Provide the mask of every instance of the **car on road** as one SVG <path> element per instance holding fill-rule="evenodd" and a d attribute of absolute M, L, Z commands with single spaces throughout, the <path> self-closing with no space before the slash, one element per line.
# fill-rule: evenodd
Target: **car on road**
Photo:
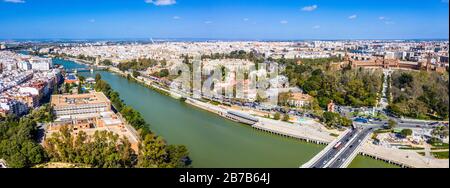
<path fill-rule="evenodd" d="M 355 118 L 354 121 L 360 123 L 369 123 L 369 120 L 365 118 L 357 117 L 359 118 Z"/>
<path fill-rule="evenodd" d="M 333 148 L 334 149 L 338 149 L 342 146 L 342 142 L 340 142 L 336 144 Z"/>
<path fill-rule="evenodd" d="M 430 123 L 427 125 L 434 126 L 439 124 L 439 122 L 431 122 L 433 123 Z"/>

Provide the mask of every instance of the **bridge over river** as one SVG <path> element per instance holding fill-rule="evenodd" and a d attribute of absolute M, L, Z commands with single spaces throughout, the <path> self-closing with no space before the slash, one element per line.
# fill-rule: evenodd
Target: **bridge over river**
<path fill-rule="evenodd" d="M 374 129 L 379 128 L 379 126 L 366 126 L 364 127 L 357 127 L 353 129 L 348 129 L 319 153 L 309 161 L 301 166 L 301 168 L 344 168 L 348 167 L 353 160 L 360 152 L 361 147 L 369 138 Z"/>

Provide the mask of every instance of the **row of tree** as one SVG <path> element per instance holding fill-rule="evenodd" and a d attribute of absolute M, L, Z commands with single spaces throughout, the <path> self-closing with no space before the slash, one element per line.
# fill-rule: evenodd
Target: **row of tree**
<path fill-rule="evenodd" d="M 142 143 L 140 149 L 141 151 L 138 155 L 138 159 L 137 166 L 146 168 L 147 167 L 189 167 L 191 162 L 188 155 L 188 151 L 186 147 L 182 145 L 168 145 L 162 137 L 157 136 L 149 130 L 150 125 L 144 120 L 140 113 L 124 103 L 120 98 L 120 94 L 113 90 L 109 84 L 102 80 L 100 75 L 96 74 L 96 81 L 95 90 L 105 93 L 111 101 L 115 109 L 120 112 L 127 122 L 139 132 L 142 139 Z"/>

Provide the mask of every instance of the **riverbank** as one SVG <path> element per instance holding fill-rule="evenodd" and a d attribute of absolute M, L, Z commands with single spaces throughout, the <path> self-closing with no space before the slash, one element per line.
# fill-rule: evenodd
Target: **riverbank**
<path fill-rule="evenodd" d="M 185 103 L 165 96 L 142 84 L 126 79 L 127 74 L 121 74 L 101 71 L 94 73 L 80 73 L 84 75 L 93 77 L 96 73 L 100 73 L 115 90 L 119 92 L 124 101 L 142 113 L 143 117 L 151 124 L 152 130 L 165 137 L 168 142 L 172 144 L 184 144 L 189 148 L 194 167 L 241 168 L 296 168 L 310 159 L 322 150 L 325 146 L 314 144 L 310 144 L 293 139 L 279 136 L 256 130 L 248 126 L 233 122 Z M 370 162 L 375 159 L 363 159 Z"/>
<path fill-rule="evenodd" d="M 164 92 L 169 94 L 172 98 L 179 99 L 183 97 L 187 99 L 185 102 L 195 107 L 202 109 L 220 116 L 224 118 L 229 119 L 226 115 L 230 111 L 236 111 L 243 114 L 259 119 L 260 123 L 259 121 L 257 124 L 250 126 L 256 129 L 278 135 L 292 138 L 297 139 L 308 142 L 325 145 L 332 142 L 336 137 L 330 135 L 334 132 L 327 132 L 325 126 L 321 126 L 320 124 L 316 124 L 316 128 L 310 126 L 302 125 L 298 123 L 293 124 L 286 122 L 280 121 L 276 121 L 271 119 L 260 117 L 254 116 L 251 111 L 247 111 L 236 109 L 230 107 L 224 106 L 219 107 L 208 103 L 197 100 L 185 94 L 163 88 L 159 86 L 153 81 L 145 77 L 140 76 L 136 78 L 131 76 L 131 74 L 119 70 L 119 69 L 110 67 L 109 70 L 127 78 L 130 77 L 139 83 L 144 85 Z M 338 135 L 342 134 L 342 132 L 339 132 Z M 229 120 L 236 121 L 231 119 Z"/>

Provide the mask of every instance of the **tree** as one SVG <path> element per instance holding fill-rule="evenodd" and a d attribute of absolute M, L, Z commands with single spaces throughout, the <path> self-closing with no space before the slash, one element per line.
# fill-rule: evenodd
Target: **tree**
<path fill-rule="evenodd" d="M 0 122 L 0 159 L 4 159 L 8 164 L 8 166 L 15 168 L 19 168 L 30 167 L 36 164 L 44 162 L 47 158 L 43 149 L 41 145 L 37 143 L 35 139 L 37 134 L 36 122 L 33 118 L 27 117 L 18 118 L 16 117 L 8 117 Z"/>
<path fill-rule="evenodd" d="M 168 154 L 166 148 L 165 141 L 160 137 L 156 136 L 152 134 L 147 134 L 142 142 L 141 147 L 141 151 L 138 160 L 138 167 L 147 168 L 158 168 L 163 167 L 164 163 L 165 163 L 168 156 Z"/>
<path fill-rule="evenodd" d="M 394 115 L 403 116 L 421 119 L 436 119 L 441 120 L 448 119 L 449 111 L 448 102 L 449 104 L 449 88 L 448 90 L 449 81 L 448 73 L 441 74 L 434 72 L 428 72 L 424 71 L 416 72 L 397 71 L 392 74 L 391 79 L 392 87 L 388 88 L 392 94 L 390 107 L 389 109 Z"/>
<path fill-rule="evenodd" d="M 86 78 L 84 76 L 80 75 L 78 75 L 78 80 L 79 78 L 80 83 L 84 83 L 86 80 Z"/>
<path fill-rule="evenodd" d="M 330 127 L 337 127 L 340 123 L 340 119 L 338 114 L 336 113 L 328 112 L 324 112 L 323 117 L 323 122 Z"/>
<path fill-rule="evenodd" d="M 158 73 L 158 77 L 162 78 L 165 77 L 169 76 L 169 70 L 167 69 L 163 69 Z"/>
<path fill-rule="evenodd" d="M 322 120 L 327 126 L 332 127 L 337 127 L 339 126 L 350 127 L 353 123 L 354 122 L 346 117 L 344 117 L 337 113 L 329 112 L 324 112 L 323 115 Z"/>
<path fill-rule="evenodd" d="M 189 157 L 189 153 L 187 148 L 185 147 L 187 146 L 180 145 L 178 146 L 170 145 L 167 147 L 167 151 L 170 158 L 170 163 L 169 161 L 168 167 L 175 168 L 183 168 L 190 167 L 192 162 L 190 158 Z"/>
<path fill-rule="evenodd" d="M 108 59 L 104 60 L 100 63 L 103 65 L 108 66 L 112 65 L 112 61 Z"/>
<path fill-rule="evenodd" d="M 82 94 L 83 92 L 83 90 L 81 84 L 82 83 L 78 84 L 77 89 L 78 94 Z"/>
<path fill-rule="evenodd" d="M 285 114 L 283 117 L 282 121 L 288 122 L 290 119 L 289 114 Z"/>
<path fill-rule="evenodd" d="M 73 134 L 71 129 L 67 127 L 63 127 L 59 132 L 55 133 L 45 140 L 46 150 L 52 161 L 63 162 L 86 164 L 98 168 L 121 168 L 132 167 L 134 163 L 133 157 L 134 153 L 128 140 L 124 138 L 119 138 L 119 136 L 109 131 L 97 131 L 91 137 L 82 131 L 75 135 Z"/>
<path fill-rule="evenodd" d="M 389 129 L 393 129 L 394 128 L 397 126 L 397 122 L 395 120 L 391 119 L 389 119 L 388 123 Z"/>
<path fill-rule="evenodd" d="M 137 78 L 138 77 L 141 75 L 140 72 L 137 71 L 133 71 L 132 75 L 133 73 L 133 77 Z"/>
<path fill-rule="evenodd" d="M 410 129 L 403 129 L 400 133 L 401 136 L 403 137 L 407 137 L 412 135 L 413 133 L 414 132 Z"/>
<path fill-rule="evenodd" d="M 346 117 L 341 117 L 340 122 L 341 126 L 348 127 L 352 126 L 353 122 L 352 120 Z"/>
<path fill-rule="evenodd" d="M 71 84 L 65 83 L 64 85 L 64 89 L 65 93 L 69 93 L 71 88 L 70 85 Z"/>
<path fill-rule="evenodd" d="M 274 119 L 276 120 L 280 120 L 281 116 L 282 115 L 278 112 L 277 111 L 274 115 Z"/>
<path fill-rule="evenodd" d="M 97 82 L 101 80 L 102 78 L 100 74 L 98 72 L 95 77 L 95 81 Z"/>

